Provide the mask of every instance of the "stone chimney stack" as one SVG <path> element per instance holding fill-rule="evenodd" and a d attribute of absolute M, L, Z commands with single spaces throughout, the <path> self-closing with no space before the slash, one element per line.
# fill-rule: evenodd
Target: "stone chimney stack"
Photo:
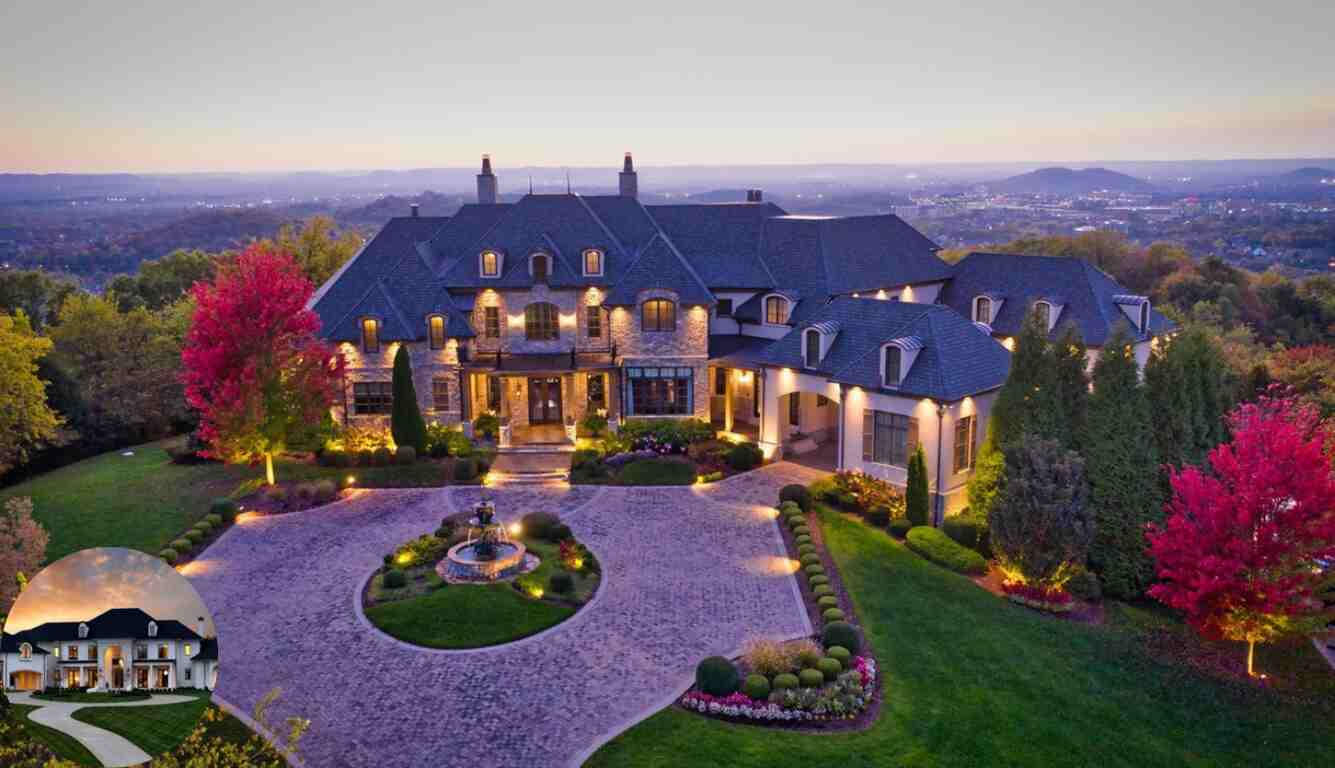
<path fill-rule="evenodd" d="M 497 204 L 497 177 L 493 174 L 489 155 L 485 154 L 482 157 L 482 165 L 481 172 L 477 176 L 477 200 L 479 204 Z"/>
<path fill-rule="evenodd" d="M 413 202 L 410 206 L 410 214 L 411 218 L 418 218 L 420 214 L 419 208 L 419 204 Z"/>
<path fill-rule="evenodd" d="M 748 189 L 746 200 L 749 203 L 759 203 L 763 201 L 763 193 L 761 189 L 756 189 Z"/>
<path fill-rule="evenodd" d="M 202 638 L 206 637 L 205 631 L 206 625 L 205 618 L 201 616 L 197 618 L 197 627 L 196 629 L 197 633 Z"/>
<path fill-rule="evenodd" d="M 623 168 L 619 175 L 619 186 L 620 196 L 624 197 L 637 198 L 638 194 L 638 190 L 637 175 L 633 167 L 632 155 L 630 151 L 624 154 Z"/>

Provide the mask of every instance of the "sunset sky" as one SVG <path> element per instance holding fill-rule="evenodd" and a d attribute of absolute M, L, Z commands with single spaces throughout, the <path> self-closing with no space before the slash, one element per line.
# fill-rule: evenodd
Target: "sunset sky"
<path fill-rule="evenodd" d="M 158 619 L 175 619 L 198 631 L 197 617 L 205 617 L 206 635 L 214 634 L 212 618 L 188 580 L 158 558 L 132 550 L 120 548 L 83 549 L 50 565 L 36 575 L 16 601 L 5 625 L 5 632 L 18 632 L 49 621 L 80 621 L 92 618 L 111 608 L 139 608 Z"/>
<path fill-rule="evenodd" d="M 1094 161 L 1330 156 L 1335 153 L 1335 3 L 1312 0 L 1090 3 L 1046 0 L 1017 4 L 971 3 L 766 2 L 578 3 L 370 2 L 339 10 L 299 8 L 297 3 L 59 3 L 18 0 L 6 8 L 0 59 L 0 171 L 245 171 L 472 166 L 485 150 L 509 165 L 609 164 L 629 148 L 644 165 L 807 162 Z"/>

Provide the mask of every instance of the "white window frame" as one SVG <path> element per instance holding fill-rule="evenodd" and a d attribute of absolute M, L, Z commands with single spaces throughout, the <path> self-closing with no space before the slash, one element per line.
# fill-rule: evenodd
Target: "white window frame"
<path fill-rule="evenodd" d="M 500 277 L 503 271 L 503 254 L 499 251 L 487 249 L 479 253 L 478 269 L 480 278 L 495 279 Z M 486 257 L 489 253 L 495 257 L 495 264 L 496 268 L 493 273 L 488 273 L 485 268 Z"/>
<path fill-rule="evenodd" d="M 767 326 L 780 327 L 788 325 L 788 321 L 791 316 L 791 302 L 785 295 L 772 293 L 765 295 L 761 303 L 762 315 L 762 323 Z M 778 322 L 771 322 L 769 319 L 768 307 L 771 299 L 778 299 L 782 304 L 782 320 Z"/>
<path fill-rule="evenodd" d="M 973 322 L 981 322 L 991 326 L 996 313 L 996 300 L 990 296 L 980 295 L 973 298 L 972 313 L 972 318 Z M 979 304 L 983 301 L 988 302 L 988 311 L 986 320 L 979 320 Z"/>
<path fill-rule="evenodd" d="M 584 250 L 581 255 L 583 276 L 603 276 L 605 269 L 604 263 L 605 259 L 605 252 L 597 248 L 590 248 Z M 597 254 L 598 271 L 588 271 L 588 265 L 589 257 L 594 254 Z"/>

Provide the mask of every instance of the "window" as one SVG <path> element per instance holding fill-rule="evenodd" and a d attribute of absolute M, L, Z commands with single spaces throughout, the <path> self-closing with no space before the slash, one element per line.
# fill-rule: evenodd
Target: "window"
<path fill-rule="evenodd" d="M 530 340 L 555 340 L 559 337 L 557 310 L 556 306 L 549 303 L 541 302 L 528 305 L 525 310 L 525 318 L 526 338 Z"/>
<path fill-rule="evenodd" d="M 89 626 L 85 623 L 81 623 L 78 628 L 78 636 L 80 639 L 87 638 L 89 631 Z"/>
<path fill-rule="evenodd" d="M 56 659 L 59 659 L 61 655 L 61 648 L 57 645 L 53 650 L 53 654 Z"/>
<path fill-rule="evenodd" d="M 954 472 L 958 473 L 974 468 L 975 464 L 975 416 L 968 416 L 957 419 L 955 427 L 954 458 Z"/>
<path fill-rule="evenodd" d="M 370 381 L 366 382 L 353 382 L 354 411 L 355 415 L 383 415 L 391 413 L 393 397 L 392 390 L 392 383 L 388 381 Z"/>
<path fill-rule="evenodd" d="M 891 345 L 884 348 L 884 359 L 883 380 L 884 386 L 891 387 L 895 387 L 899 385 L 901 380 L 901 367 L 902 351 L 899 347 Z"/>
<path fill-rule="evenodd" d="M 786 323 L 788 315 L 788 302 L 785 298 L 778 296 L 771 296 L 766 298 L 765 303 L 765 322 L 769 324 L 782 324 Z"/>
<path fill-rule="evenodd" d="M 1040 301 L 1035 303 L 1034 307 L 1034 311 L 1043 329 L 1051 329 L 1051 304 L 1045 301 Z"/>
<path fill-rule="evenodd" d="M 909 454 L 916 448 L 918 440 L 918 423 L 916 419 L 903 415 L 864 409 L 863 460 L 883 464 L 906 468 Z"/>
<path fill-rule="evenodd" d="M 32 645 L 26 642 L 20 645 L 20 657 L 25 660 L 31 659 L 32 655 Z"/>
<path fill-rule="evenodd" d="M 761 415 L 761 395 L 762 393 L 760 375 L 754 373 L 751 378 L 752 383 L 751 390 L 753 409 L 753 417 L 759 419 Z"/>
<path fill-rule="evenodd" d="M 378 321 L 370 318 L 364 318 L 361 323 L 362 339 L 362 347 L 364 352 L 369 353 L 379 353 L 380 343 L 378 333 Z"/>
<path fill-rule="evenodd" d="M 716 314 L 719 317 L 731 317 L 733 314 L 733 299 L 717 299 Z"/>
<path fill-rule="evenodd" d="M 86 647 L 87 653 L 87 658 L 90 660 L 96 660 L 97 654 L 96 645 L 90 644 Z"/>
<path fill-rule="evenodd" d="M 431 386 L 432 390 L 432 401 L 433 409 L 439 411 L 444 411 L 449 409 L 449 379 L 444 377 L 433 377 Z"/>
<path fill-rule="evenodd" d="M 499 320 L 499 308 L 494 306 L 484 307 L 484 313 L 483 332 L 485 338 L 499 338 L 500 334 L 499 329 L 500 325 Z"/>
<path fill-rule="evenodd" d="M 1139 309 L 1139 330 L 1143 333 L 1147 331 L 1149 316 L 1149 311 L 1150 307 L 1148 302 L 1141 302 Z"/>
<path fill-rule="evenodd" d="M 538 253 L 533 255 L 530 263 L 532 276 L 535 282 L 546 282 L 549 274 L 549 264 L 547 254 Z"/>
<path fill-rule="evenodd" d="M 499 412 L 501 404 L 501 382 L 499 377 L 488 377 L 487 382 L 487 409 L 494 412 Z"/>
<path fill-rule="evenodd" d="M 596 306 L 587 306 L 586 311 L 587 317 L 586 321 L 587 333 L 588 338 L 600 338 L 602 335 L 602 311 L 600 307 Z"/>
<path fill-rule="evenodd" d="M 480 268 L 482 277 L 497 277 L 499 272 L 500 255 L 494 251 L 483 251 L 480 257 L 481 263 Z"/>
<path fill-rule="evenodd" d="M 187 657 L 192 656 L 192 643 L 184 643 L 184 653 Z"/>
<path fill-rule="evenodd" d="M 183 677 L 184 681 L 189 682 L 191 681 L 191 673 L 192 671 L 190 666 L 185 666 L 183 669 Z"/>
<path fill-rule="evenodd" d="M 805 366 L 809 368 L 815 368 L 819 366 L 820 358 L 821 334 L 816 330 L 812 329 L 805 332 L 806 347 L 805 352 Z"/>
<path fill-rule="evenodd" d="M 158 632 L 158 626 L 156 622 L 150 621 L 147 626 L 147 635 L 150 637 L 156 637 Z"/>
<path fill-rule="evenodd" d="M 675 305 L 672 301 L 665 299 L 652 299 L 642 304 L 642 331 L 675 331 Z"/>
<path fill-rule="evenodd" d="M 633 415 L 684 415 L 692 412 L 692 396 L 693 368 L 627 368 L 626 372 L 630 382 L 630 400 L 627 411 Z"/>
<path fill-rule="evenodd" d="M 792 393 L 788 398 L 788 423 L 792 426 L 800 426 L 800 393 Z"/>
<path fill-rule="evenodd" d="M 821 408 L 828 407 L 832 401 L 824 395 L 816 395 L 816 407 Z"/>
<path fill-rule="evenodd" d="M 588 404 L 589 408 L 607 408 L 606 394 L 605 375 L 601 373 L 591 373 L 587 375 L 586 387 Z"/>
<path fill-rule="evenodd" d="M 718 396 L 723 396 L 727 394 L 727 381 L 728 369 L 724 368 L 715 368 L 715 381 L 714 394 Z"/>
<path fill-rule="evenodd" d="M 974 322 L 984 323 L 990 325 L 992 320 L 992 302 L 990 298 L 984 297 L 975 298 Z"/>
<path fill-rule="evenodd" d="M 79 659 L 80 654 L 78 645 L 69 646 L 68 654 L 67 658 L 72 661 L 80 660 Z"/>
<path fill-rule="evenodd" d="M 591 276 L 601 275 L 603 272 L 602 260 L 603 262 L 603 254 L 600 250 L 594 249 L 589 249 L 584 251 L 583 255 L 584 263 L 584 275 Z"/>
<path fill-rule="evenodd" d="M 158 646 L 158 659 L 165 659 L 169 658 L 169 649 L 168 645 L 164 643 Z"/>
<path fill-rule="evenodd" d="M 432 315 L 428 320 L 429 338 L 430 348 L 436 350 L 444 348 L 445 344 L 445 322 L 443 317 L 439 315 Z"/>

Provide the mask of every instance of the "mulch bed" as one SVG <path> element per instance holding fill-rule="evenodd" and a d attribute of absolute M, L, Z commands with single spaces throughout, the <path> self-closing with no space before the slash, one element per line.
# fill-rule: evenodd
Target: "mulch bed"
<path fill-rule="evenodd" d="M 1071 610 L 1064 612 L 1045 611 L 1018 603 L 1012 603 L 1018 607 L 1046 616 L 1062 620 L 1092 625 L 1103 625 L 1105 616 L 1102 603 L 1093 603 L 1076 600 Z M 987 591 L 1008 602 L 1012 602 L 1002 588 L 1004 577 L 999 568 L 990 562 L 987 573 L 981 576 L 970 577 L 973 582 Z"/>

